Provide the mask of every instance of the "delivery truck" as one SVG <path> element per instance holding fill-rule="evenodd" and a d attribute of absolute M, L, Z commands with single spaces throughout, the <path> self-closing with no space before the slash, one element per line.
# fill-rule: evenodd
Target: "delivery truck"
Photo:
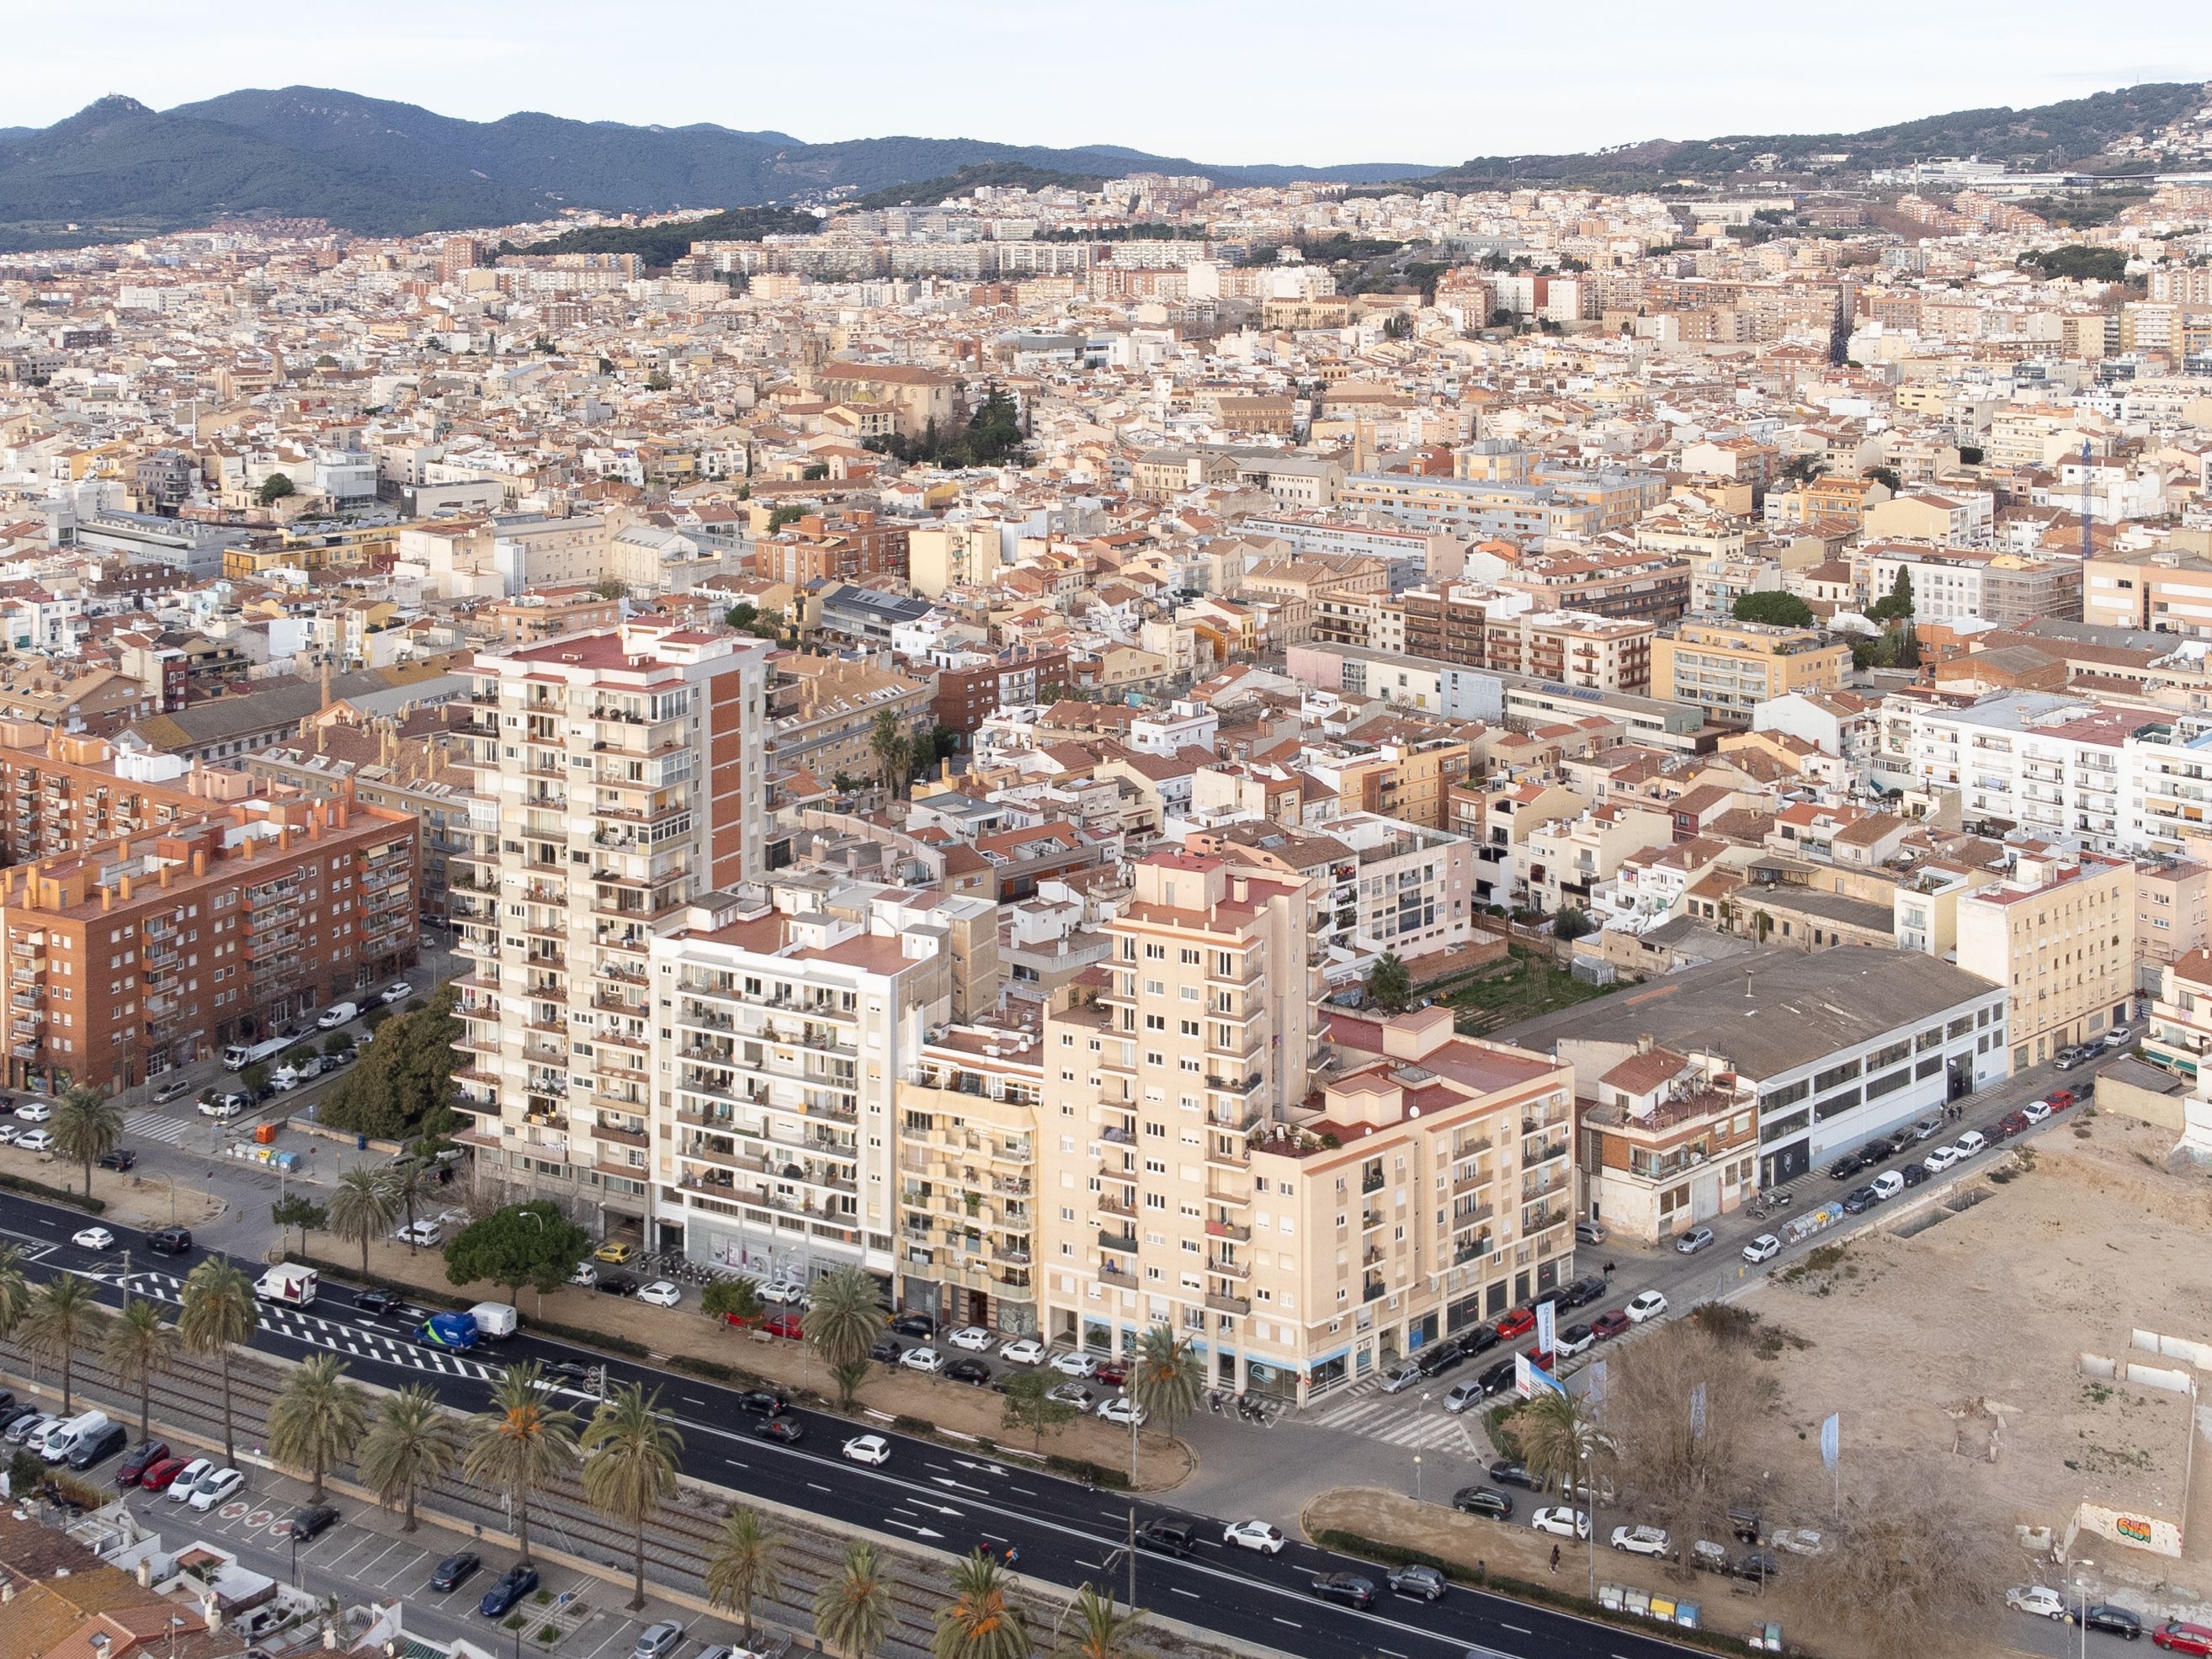
<path fill-rule="evenodd" d="M 283 1262 L 268 1269 L 254 1284 L 253 1293 L 258 1299 L 297 1307 L 310 1306 L 317 1298 L 319 1278 L 315 1268 Z"/>

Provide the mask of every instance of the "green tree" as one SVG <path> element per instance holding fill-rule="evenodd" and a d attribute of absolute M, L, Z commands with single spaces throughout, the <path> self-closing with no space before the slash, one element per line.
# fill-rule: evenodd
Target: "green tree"
<path fill-rule="evenodd" d="M 1041 1372 L 1021 1372 L 1006 1377 L 1002 1401 L 1002 1427 L 1012 1433 L 1027 1428 L 1033 1434 L 1033 1449 L 1041 1455 L 1042 1436 L 1047 1430 L 1058 1431 L 1079 1414 L 1074 1406 L 1049 1397 L 1055 1381 L 1051 1374 Z"/>
<path fill-rule="evenodd" d="M 677 1488 L 677 1458 L 683 1439 L 658 1408 L 658 1392 L 648 1396 L 637 1383 L 619 1386 L 599 1407 L 583 1434 L 581 1481 L 587 1501 L 604 1514 L 632 1525 L 634 1538 L 634 1583 L 629 1610 L 641 1610 L 645 1604 L 644 1534 L 646 1520 Z"/>
<path fill-rule="evenodd" d="M 1798 596 L 1777 590 L 1747 592 L 1737 597 L 1730 610 L 1735 620 L 1775 626 L 1802 628 L 1810 626 L 1814 619 L 1809 606 Z"/>
<path fill-rule="evenodd" d="M 932 1659 L 1029 1659 L 1030 1644 L 1025 1616 L 1010 1597 L 1011 1577 L 990 1555 L 972 1553 L 956 1564 L 951 1575 L 952 1600 L 939 1608 L 931 1649 Z"/>
<path fill-rule="evenodd" d="M 757 1322 L 765 1310 L 753 1282 L 741 1279 L 716 1279 L 706 1286 L 702 1297 L 702 1311 L 709 1317 L 720 1318 L 743 1325 Z"/>
<path fill-rule="evenodd" d="M 82 1163 L 86 1194 L 89 1198 L 94 1161 L 117 1148 L 123 1136 L 125 1115 L 122 1106 L 94 1088 L 79 1085 L 64 1091 L 55 1106 L 49 1127 L 58 1152 Z"/>
<path fill-rule="evenodd" d="M 321 1119 L 333 1128 L 382 1138 L 401 1138 L 415 1133 L 449 1105 L 454 1093 L 452 1075 L 466 1056 L 454 1046 L 465 1035 L 453 1011 L 456 993 L 449 984 L 438 989 L 425 1009 L 376 1021 L 374 1033 L 349 1073 L 332 1089 L 322 1105 Z M 390 1012 L 379 1006 L 367 1018 Z"/>
<path fill-rule="evenodd" d="M 259 505 L 264 507 L 273 505 L 275 501 L 293 495 L 295 492 L 295 486 L 289 477 L 280 472 L 270 474 L 258 489 L 257 496 Z"/>
<path fill-rule="evenodd" d="M 350 1032 L 338 1031 L 328 1035 L 322 1045 L 322 1052 L 325 1056 L 338 1057 L 349 1054 L 355 1046 L 355 1041 Z"/>
<path fill-rule="evenodd" d="M 429 1165 L 418 1158 L 408 1158 L 386 1167 L 383 1175 L 397 1207 L 404 1215 L 409 1233 L 409 1252 L 411 1257 L 417 1250 L 415 1237 L 418 1208 L 435 1194 L 437 1181 Z"/>
<path fill-rule="evenodd" d="M 895 712 L 888 708 L 878 709 L 870 732 L 870 748 L 877 761 L 883 786 L 896 791 L 909 764 L 911 752 Z"/>
<path fill-rule="evenodd" d="M 310 1502 L 320 1502 L 325 1495 L 325 1478 L 328 1469 L 361 1441 L 368 1417 L 368 1396 L 359 1386 L 347 1379 L 345 1364 L 333 1354 L 319 1353 L 307 1358 L 284 1379 L 269 1411 L 267 1426 L 269 1451 L 277 1461 L 311 1470 Z"/>
<path fill-rule="evenodd" d="M 567 1221 L 552 1200 L 538 1200 L 504 1207 L 463 1228 L 445 1247 L 446 1272 L 449 1282 L 459 1286 L 486 1280 L 508 1288 L 512 1303 L 520 1287 L 527 1284 L 541 1293 L 563 1285 L 592 1248 L 588 1231 Z"/>
<path fill-rule="evenodd" d="M 1547 1486 L 1572 1496 L 1577 1483 L 1587 1486 L 1593 1577 L 1598 1528 L 1595 1501 L 1598 1482 L 1591 1478 L 1591 1463 L 1597 1449 L 1597 1431 L 1582 1401 L 1555 1389 L 1540 1389 L 1510 1416 L 1522 1458 L 1530 1474 Z"/>
<path fill-rule="evenodd" d="M 283 1230 L 296 1226 L 300 1231 L 300 1251 L 304 1255 L 307 1251 L 307 1233 L 311 1230 L 322 1230 L 329 1220 L 326 1208 L 299 1193 L 289 1193 L 271 1206 L 272 1221 L 280 1227 L 280 1244 Z"/>
<path fill-rule="evenodd" d="M 492 1389 L 490 1409 L 470 1419 L 471 1443 L 463 1465 L 468 1479 L 501 1492 L 512 1504 L 522 1561 L 529 1561 L 528 1503 L 531 1497 L 570 1471 L 576 1461 L 575 1415 L 550 1404 L 545 1390 L 539 1389 L 542 1370 L 536 1362 L 526 1360 L 508 1368 Z"/>
<path fill-rule="evenodd" d="M 137 1390 L 141 1406 L 140 1444 L 149 1439 L 151 1382 L 172 1366 L 179 1343 L 175 1328 L 162 1322 L 158 1304 L 142 1297 L 127 1297 L 119 1313 L 108 1325 L 102 1345 L 101 1362 L 124 1387 Z"/>
<path fill-rule="evenodd" d="M 867 1376 L 871 1362 L 867 1357 L 841 1361 L 828 1366 L 830 1382 L 836 1390 L 839 1409 L 849 1413 L 856 1399 L 858 1390 Z"/>
<path fill-rule="evenodd" d="M 1909 568 L 1900 562 L 1888 593 L 1869 606 L 1867 613 L 1872 620 L 1885 622 L 1909 622 L 1913 619 L 1916 607 L 1914 590 Z"/>
<path fill-rule="evenodd" d="M 848 1263 L 817 1279 L 810 1289 L 811 1304 L 803 1319 L 805 1338 L 830 1366 L 866 1360 L 887 1325 L 874 1280 L 859 1265 Z"/>
<path fill-rule="evenodd" d="M 40 1359 L 59 1365 L 62 1387 L 62 1415 L 72 1414 L 74 1365 L 76 1355 L 100 1338 L 108 1317 L 99 1306 L 92 1280 L 65 1273 L 43 1283 L 33 1296 L 17 1335 L 21 1346 Z"/>
<path fill-rule="evenodd" d="M 817 1639 L 851 1659 L 864 1659 L 882 1644 L 892 1625 L 893 1613 L 890 1583 L 872 1545 L 857 1540 L 847 1546 L 838 1568 L 819 1586 L 814 1601 L 814 1629 Z"/>
<path fill-rule="evenodd" d="M 328 1206 L 330 1231 L 341 1240 L 360 1245 L 363 1279 L 368 1274 L 368 1244 L 391 1230 L 399 1212 L 399 1202 L 385 1170 L 358 1164 L 339 1175 Z"/>
<path fill-rule="evenodd" d="M 251 1282 L 245 1273 L 225 1259 L 210 1257 L 194 1268 L 184 1284 L 178 1333 L 184 1348 L 197 1356 L 216 1358 L 219 1365 L 226 1464 L 236 1464 L 230 1357 L 233 1345 L 246 1341 L 256 1327 L 257 1315 Z"/>
<path fill-rule="evenodd" d="M 384 1400 L 361 1443 L 356 1466 L 359 1480 L 374 1492 L 380 1508 L 401 1507 L 404 1516 L 403 1533 L 417 1530 L 416 1505 L 419 1494 L 432 1488 L 459 1462 L 462 1449 L 460 1425 L 428 1386 L 410 1386 Z"/>
<path fill-rule="evenodd" d="M 1587 911 L 1578 907 L 1568 906 L 1559 910 L 1553 918 L 1553 930 L 1555 939 L 1571 942 L 1594 931 L 1595 925 Z"/>
<path fill-rule="evenodd" d="M 240 1074 L 240 1081 L 245 1091 L 250 1095 L 258 1096 L 269 1085 L 271 1068 L 264 1062 L 256 1062 L 245 1069 Z"/>
<path fill-rule="evenodd" d="M 794 505 L 785 505 L 772 508 L 767 532 L 772 535 L 778 530 L 806 516 L 806 508 Z"/>
<path fill-rule="evenodd" d="M 1133 1607 L 1127 1614 L 1117 1613 L 1113 1599 L 1085 1583 L 1080 1588 L 1070 1610 L 1074 1613 L 1074 1626 L 1053 1650 L 1049 1659 L 1136 1659 L 1135 1636 L 1145 1617 L 1145 1611 Z"/>
<path fill-rule="evenodd" d="M 1410 973 L 1405 963 L 1393 952 L 1386 951 L 1378 957 L 1370 971 L 1367 989 L 1368 997 L 1376 1006 L 1389 1013 L 1403 1012 L 1411 1000 L 1413 992 Z"/>
<path fill-rule="evenodd" d="M 18 1246 L 0 1246 L 0 1339 L 12 1335 L 28 1312 L 32 1291 L 22 1269 L 23 1256 Z"/>
<path fill-rule="evenodd" d="M 1156 1322 L 1145 1328 L 1127 1374 L 1127 1392 L 1147 1420 L 1153 1421 L 1170 1434 L 1195 1410 L 1205 1389 L 1204 1364 L 1191 1344 L 1178 1340 L 1170 1326 Z M 1133 1419 L 1131 1426 L 1131 1481 L 1137 1480 L 1138 1436 Z"/>
<path fill-rule="evenodd" d="M 743 1622 L 746 1646 L 750 1648 L 753 1633 L 753 1607 L 758 1600 L 773 1600 L 780 1592 L 779 1561 L 784 1540 L 781 1534 L 757 1510 L 739 1504 L 726 1516 L 720 1534 L 707 1555 L 702 1583 L 711 1606 L 736 1612 Z"/>
<path fill-rule="evenodd" d="M 1886 465 L 1875 465 L 1867 469 L 1865 476 L 1869 479 L 1882 485 L 1894 495 L 1903 489 L 1901 476 L 1893 469 Z"/>

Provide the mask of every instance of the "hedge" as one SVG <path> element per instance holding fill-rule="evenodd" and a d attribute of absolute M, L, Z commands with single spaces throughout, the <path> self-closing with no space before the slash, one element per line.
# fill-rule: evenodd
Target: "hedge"
<path fill-rule="evenodd" d="M 1434 1569 L 1451 1579 L 1503 1596 L 1550 1607 L 1610 1626 L 1647 1632 L 1665 1630 L 1667 1640 L 1723 1654 L 1748 1656 L 1753 1650 L 1744 1638 L 1725 1635 L 1705 1626 L 1692 1630 L 1609 1608 L 1549 1583 L 1529 1582 L 1492 1571 L 1479 1578 L 1462 1565 L 1423 1552 L 1330 1528 L 1316 1534 L 1314 1541 L 1325 1548 L 1389 1565 L 1425 1565 Z M 1693 1598 L 1706 1615 L 1718 1610 L 1711 1598 L 1701 1594 Z M 1723 1589 L 1723 1607 L 1735 1601 L 1723 1579 L 1711 1581 Z"/>
<path fill-rule="evenodd" d="M 104 1200 L 90 1197 L 70 1188 L 56 1187 L 29 1178 L 0 1172 L 0 1186 L 72 1206 L 96 1215 L 104 1213 L 107 1206 Z"/>
<path fill-rule="evenodd" d="M 1066 1456 L 1059 1454 L 1048 1454 L 1044 1460 L 1047 1469 L 1074 1478 L 1086 1480 L 1095 1486 L 1116 1489 L 1127 1489 L 1130 1484 L 1127 1474 L 1119 1468 L 1097 1464 L 1087 1460 Z"/>

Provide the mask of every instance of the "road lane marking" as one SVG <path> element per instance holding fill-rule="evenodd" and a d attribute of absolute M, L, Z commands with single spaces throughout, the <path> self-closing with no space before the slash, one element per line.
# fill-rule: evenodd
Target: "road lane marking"
<path fill-rule="evenodd" d="M 1297 1622 L 1275 1615 L 1273 1621 L 1295 1629 L 1303 1629 L 1302 1626 Z"/>
<path fill-rule="evenodd" d="M 1521 1634 L 1533 1634 L 1529 1629 L 1501 1621 L 1501 1628 Z"/>
<path fill-rule="evenodd" d="M 1183 1589 L 1178 1586 L 1170 1586 L 1171 1592 L 1194 1599 L 1201 1599 L 1197 1592 Z"/>

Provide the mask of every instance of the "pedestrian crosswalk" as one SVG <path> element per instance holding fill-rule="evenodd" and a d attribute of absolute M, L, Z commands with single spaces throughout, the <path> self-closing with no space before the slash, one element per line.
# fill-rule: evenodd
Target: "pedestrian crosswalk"
<path fill-rule="evenodd" d="M 192 1126 L 189 1121 L 152 1110 L 141 1110 L 127 1114 L 125 1124 L 127 1137 L 143 1141 L 153 1141 L 173 1146 L 181 1145 Z"/>
<path fill-rule="evenodd" d="M 1416 1397 L 1382 1395 L 1379 1392 L 1361 1395 L 1356 1389 L 1291 1420 L 1325 1431 L 1355 1434 L 1394 1445 L 1423 1450 L 1437 1450 L 1485 1458 L 1490 1452 L 1477 1427 L 1462 1416 L 1448 1413 L 1433 1406 L 1424 1410 Z"/>

